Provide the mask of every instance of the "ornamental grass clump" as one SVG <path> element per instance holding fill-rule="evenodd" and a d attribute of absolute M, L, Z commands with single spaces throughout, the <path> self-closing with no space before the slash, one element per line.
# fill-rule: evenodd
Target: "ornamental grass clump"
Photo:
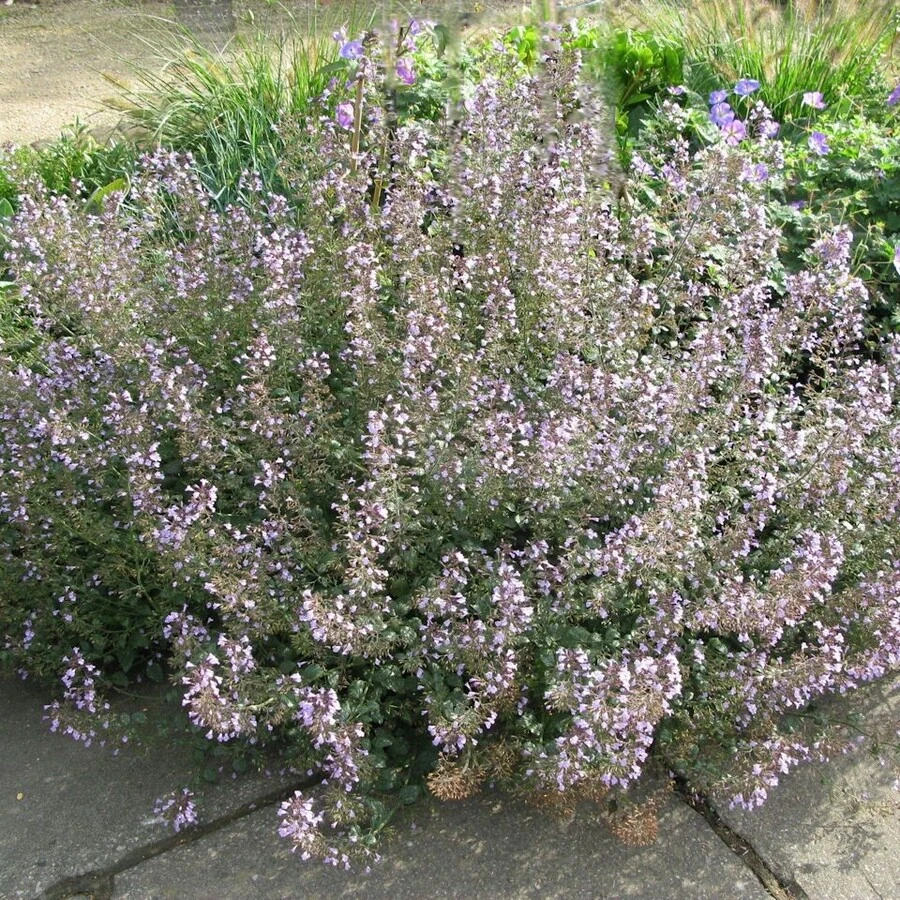
<path fill-rule="evenodd" d="M 440 798 L 463 798 L 489 782 L 508 782 L 556 809 L 596 800 L 613 827 L 638 844 L 654 834 L 657 798 L 633 810 L 624 801 L 654 767 L 753 807 L 791 766 L 842 745 L 820 737 L 804 711 L 813 700 L 887 675 L 900 664 L 900 415 L 900 346 L 891 338 L 866 356 L 860 351 L 868 294 L 849 270 L 850 233 L 839 229 L 815 243 L 807 269 L 777 284 L 779 232 L 767 221 L 761 165 L 777 169 L 782 153 L 760 108 L 747 119 L 748 145 L 720 142 L 694 153 L 682 138 L 665 138 L 614 199 L 613 140 L 596 124 L 606 119 L 578 83 L 578 58 L 549 42 L 537 73 L 523 77 L 502 59 L 460 107 L 438 121 L 398 123 L 380 99 L 394 89 L 395 64 L 369 40 L 347 95 L 353 124 L 329 117 L 297 126 L 284 167 L 291 203 L 245 178 L 245 206 L 217 207 L 188 157 L 161 152 L 145 159 L 127 197 L 110 198 L 99 215 L 35 188 L 10 225 L 6 258 L 37 355 L 3 349 L 0 394 L 0 513 L 4 528 L 1 624 L 6 659 L 33 673 L 55 672 L 65 654 L 67 699 L 51 711 L 56 727 L 89 734 L 77 686 L 90 684 L 90 704 L 102 715 L 102 673 L 166 665 L 193 723 L 211 742 L 269 747 L 324 776 L 324 790 L 296 795 L 282 806 L 280 831 L 303 854 L 345 865 L 385 823 L 387 794 L 409 802 L 425 787 Z M 665 111 L 675 133 L 685 114 L 670 102 Z"/>
<path fill-rule="evenodd" d="M 810 92 L 824 93 L 845 116 L 880 92 L 890 68 L 898 24 L 896 3 L 879 0 L 788 0 L 774 3 L 767 0 L 703 0 L 690 4 L 663 0 L 635 8 L 635 15 L 648 26 L 679 42 L 686 51 L 689 86 L 702 93 L 714 90 L 723 84 L 747 77 L 760 81 L 762 96 L 779 118 L 804 116 L 804 96 Z"/>

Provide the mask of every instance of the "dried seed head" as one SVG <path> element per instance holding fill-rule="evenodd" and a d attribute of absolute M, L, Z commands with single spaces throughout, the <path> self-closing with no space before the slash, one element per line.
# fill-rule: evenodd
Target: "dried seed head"
<path fill-rule="evenodd" d="M 461 800 L 472 796 L 478 792 L 484 779 L 484 773 L 474 768 L 469 768 L 461 766 L 458 761 L 442 756 L 436 769 L 428 775 L 426 781 L 429 791 L 440 800 Z"/>

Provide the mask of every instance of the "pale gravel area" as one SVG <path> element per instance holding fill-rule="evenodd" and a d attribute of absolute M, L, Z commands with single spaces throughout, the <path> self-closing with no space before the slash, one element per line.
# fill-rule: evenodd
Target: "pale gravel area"
<path fill-rule="evenodd" d="M 28 143 L 56 135 L 62 127 L 77 117 L 91 127 L 115 124 L 119 117 L 114 111 L 103 108 L 102 101 L 116 92 L 105 76 L 129 81 L 131 65 L 154 67 L 161 65 L 144 39 L 151 38 L 160 26 L 151 16 L 172 14 L 172 7 L 155 0 L 134 0 L 127 2 L 104 0 L 43 0 L 39 5 L 18 2 L 11 7 L 0 7 L 0 142 Z"/>
<path fill-rule="evenodd" d="M 93 129 L 110 129 L 121 116 L 104 105 L 104 100 L 115 97 L 118 91 L 110 79 L 134 86 L 136 68 L 157 71 L 175 54 L 180 24 L 192 26 L 206 44 L 217 47 L 236 29 L 243 34 L 253 28 L 278 31 L 284 26 L 286 6 L 300 27 L 306 27 L 317 7 L 317 16 L 328 27 L 346 17 L 352 0 L 327 0 L 317 5 L 309 0 L 282 0 L 278 5 L 266 0 L 36 0 L 17 0 L 9 7 L 0 0 L 0 143 L 26 144 L 56 136 L 62 128 L 77 118 Z M 419 0 L 385 0 L 377 4 L 361 4 L 367 9 L 391 10 L 391 16 L 430 14 L 438 5 L 445 11 L 434 15 L 455 16 L 476 7 L 477 0 L 436 0 L 423 5 Z M 515 14 L 524 4 L 515 0 L 481 0 L 479 17 Z"/>

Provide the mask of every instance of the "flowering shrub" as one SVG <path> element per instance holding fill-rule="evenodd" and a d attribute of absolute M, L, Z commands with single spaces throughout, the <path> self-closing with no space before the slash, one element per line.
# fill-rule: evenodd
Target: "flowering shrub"
<path fill-rule="evenodd" d="M 71 199 L 26 195 L 9 230 L 7 260 L 38 355 L 4 349 L 0 393 L 0 514 L 3 524 L 3 653 L 23 668 L 46 672 L 66 653 L 66 687 L 99 707 L 93 666 L 128 668 L 166 657 L 190 718 L 212 742 L 276 743 L 325 775 L 324 796 L 297 795 L 282 806 L 280 832 L 302 852 L 343 865 L 385 821 L 379 790 L 412 801 L 424 782 L 437 797 L 465 797 L 487 779 L 511 780 L 550 802 L 628 791 L 655 760 L 701 787 L 724 783 L 735 801 L 753 806 L 790 766 L 830 749 L 806 730 L 786 728 L 784 715 L 897 669 L 900 658 L 900 449 L 900 347 L 889 339 L 874 357 L 859 353 L 868 294 L 849 272 L 849 232 L 839 229 L 816 243 L 811 267 L 776 287 L 778 232 L 767 220 L 761 165 L 778 168 L 782 153 L 761 110 L 746 118 L 754 155 L 722 140 L 693 154 L 678 135 L 661 140 L 629 177 L 619 209 L 609 193 L 611 143 L 593 124 L 603 119 L 577 83 L 578 58 L 552 46 L 535 76 L 485 79 L 452 118 L 399 124 L 381 112 L 378 58 L 361 59 L 350 130 L 331 116 L 296 134 L 296 158 L 284 164 L 294 203 L 245 182 L 246 206 L 217 208 L 187 158 L 161 152 L 145 159 L 129 194 L 86 216 Z M 174 795 L 161 813 L 192 821 L 190 797 Z M 684 113 L 671 102 L 665 111 L 676 132 Z M 629 834 L 642 815 L 628 815 L 616 826 Z"/>

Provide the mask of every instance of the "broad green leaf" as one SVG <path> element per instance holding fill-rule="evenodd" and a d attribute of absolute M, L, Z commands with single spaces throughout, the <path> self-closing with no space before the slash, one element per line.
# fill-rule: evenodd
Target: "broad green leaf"
<path fill-rule="evenodd" d="M 129 180 L 125 177 L 121 177 L 98 189 L 93 192 L 87 201 L 85 209 L 101 211 L 105 200 L 114 193 L 123 193 L 127 192 L 130 186 Z"/>

